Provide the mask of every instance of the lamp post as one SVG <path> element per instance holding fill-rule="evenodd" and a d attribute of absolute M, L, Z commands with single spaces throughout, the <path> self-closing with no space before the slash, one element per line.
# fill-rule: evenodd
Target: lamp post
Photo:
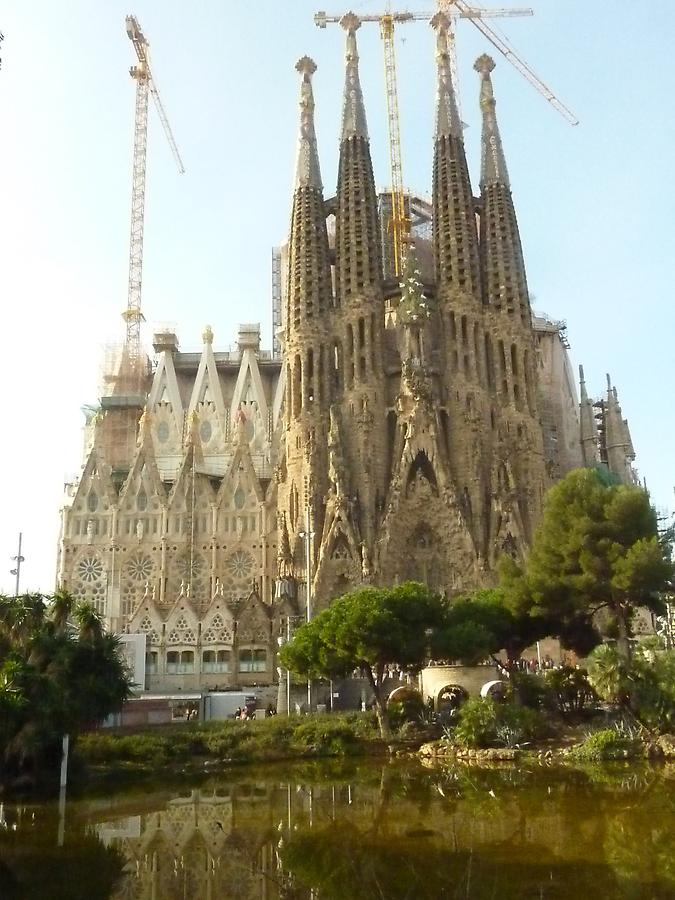
<path fill-rule="evenodd" d="M 10 574 L 15 575 L 16 578 L 15 583 L 15 597 L 19 595 L 20 578 L 21 568 L 21 563 L 25 561 L 25 557 L 21 555 L 22 545 L 22 532 L 19 533 L 18 548 L 17 556 L 12 557 L 12 560 L 16 562 L 16 568 L 10 570 Z"/>
<path fill-rule="evenodd" d="M 305 531 L 300 531 L 299 536 L 304 539 L 305 545 L 306 592 L 306 608 L 307 622 L 311 621 L 312 615 L 312 540 L 315 534 L 311 529 L 311 513 L 309 505 L 306 508 L 306 520 Z M 308 676 L 307 691 L 308 709 L 310 713 L 312 709 L 312 687 L 311 678 Z"/>

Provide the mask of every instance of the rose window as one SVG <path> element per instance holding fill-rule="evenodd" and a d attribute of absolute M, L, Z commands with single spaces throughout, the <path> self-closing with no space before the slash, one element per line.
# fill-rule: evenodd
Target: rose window
<path fill-rule="evenodd" d="M 180 576 L 185 579 L 191 579 L 200 578 L 202 574 L 203 563 L 201 559 L 198 555 L 194 555 L 191 559 L 189 555 L 185 555 L 177 558 L 175 565 Z"/>
<path fill-rule="evenodd" d="M 252 555 L 248 551 L 242 550 L 237 550 L 230 555 L 227 561 L 227 566 L 231 574 L 236 578 L 245 578 L 249 576 L 252 570 L 254 562 Z"/>
<path fill-rule="evenodd" d="M 90 583 L 98 581 L 102 578 L 103 572 L 103 563 L 96 557 L 92 556 L 83 558 L 78 564 L 77 573 L 80 579 L 84 582 Z"/>
<path fill-rule="evenodd" d="M 127 563 L 127 574 L 133 581 L 140 582 L 146 582 L 150 580 L 154 573 L 154 563 L 151 557 L 140 554 L 130 558 Z"/>

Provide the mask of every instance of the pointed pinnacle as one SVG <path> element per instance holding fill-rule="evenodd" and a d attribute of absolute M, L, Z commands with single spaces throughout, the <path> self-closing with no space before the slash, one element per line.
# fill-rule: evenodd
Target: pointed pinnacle
<path fill-rule="evenodd" d="M 448 38 L 450 22 L 447 16 L 440 11 L 431 18 L 430 25 L 437 31 L 437 46 L 436 55 L 438 74 L 436 112 L 435 139 L 451 136 L 462 138 L 462 125 L 457 106 L 451 71 Z"/>
<path fill-rule="evenodd" d="M 341 141 L 354 137 L 362 137 L 368 140 L 368 131 L 358 66 L 359 58 L 356 37 L 356 32 L 361 24 L 361 20 L 352 12 L 348 12 L 340 19 L 340 24 L 347 33 L 345 57 L 346 63 L 346 73 L 344 93 L 341 132 Z"/>
<path fill-rule="evenodd" d="M 314 101 L 311 83 L 311 78 L 317 67 L 314 61 L 309 56 L 303 56 L 295 65 L 296 69 L 302 76 L 300 99 L 300 126 L 296 169 L 295 188 L 310 187 L 321 190 L 322 186 L 314 122 Z"/>
<path fill-rule="evenodd" d="M 491 184 L 501 184 L 509 188 L 509 178 L 495 112 L 496 103 L 491 80 L 491 73 L 495 67 L 495 61 L 489 56 L 483 53 L 474 64 L 474 69 L 481 75 L 480 106 L 483 117 L 481 173 L 481 187 Z"/>

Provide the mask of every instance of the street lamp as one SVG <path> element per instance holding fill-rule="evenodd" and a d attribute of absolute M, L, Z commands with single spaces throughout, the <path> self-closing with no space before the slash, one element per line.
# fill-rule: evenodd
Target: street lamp
<path fill-rule="evenodd" d="M 305 541 L 305 558 L 306 580 L 306 606 L 307 622 L 311 621 L 312 615 L 312 542 L 315 533 L 311 530 L 311 513 L 309 505 L 306 506 L 306 523 L 304 531 L 299 532 L 299 536 Z M 311 677 L 308 677 L 307 690 L 308 709 L 310 713 L 312 709 L 312 692 Z"/>
<path fill-rule="evenodd" d="M 17 556 L 12 557 L 12 560 L 16 562 L 16 568 L 10 570 L 10 574 L 15 575 L 16 578 L 15 583 L 15 597 L 19 595 L 20 576 L 21 568 L 21 563 L 25 561 L 25 557 L 21 555 L 22 543 L 22 532 L 19 533 L 18 548 Z"/>

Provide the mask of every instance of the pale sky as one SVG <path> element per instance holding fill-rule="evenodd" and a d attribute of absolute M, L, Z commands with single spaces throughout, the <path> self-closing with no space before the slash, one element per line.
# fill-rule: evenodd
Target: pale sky
<path fill-rule="evenodd" d="M 200 348 L 203 325 L 213 326 L 216 350 L 234 342 L 238 322 L 262 321 L 265 348 L 270 344 L 270 254 L 288 228 L 297 121 L 298 78 L 293 65 L 306 52 L 319 64 L 314 80 L 318 139 L 326 197 L 335 192 L 343 67 L 343 30 L 315 28 L 312 15 L 326 0 L 135 0 L 131 11 L 126 0 L 0 0 L 0 179 L 0 288 L 3 346 L 0 355 L 0 388 L 4 422 L 0 516 L 0 591 L 13 591 L 12 567 L 19 530 L 24 537 L 23 589 L 52 590 L 63 482 L 81 469 L 82 405 L 96 401 L 102 346 L 123 337 L 122 311 L 126 305 L 134 86 L 127 72 L 135 57 L 124 27 L 125 14 L 134 11 L 152 47 L 153 70 L 188 172 L 179 177 L 152 107 L 149 139 L 143 305 L 148 343 L 153 322 L 175 322 L 183 350 Z M 494 55 L 497 108 L 535 308 L 568 323 L 573 364 L 584 363 L 589 390 L 599 396 L 610 371 L 633 434 L 638 466 L 658 507 L 673 508 L 673 366 L 675 257 L 673 153 L 675 130 L 670 66 L 675 20 L 673 0 L 532 0 L 535 17 L 500 19 L 495 23 L 546 84 L 576 113 L 582 124 L 572 129 L 467 21 L 459 24 L 458 49 L 462 113 L 475 194 L 478 190 L 479 145 L 478 78 L 471 65 L 482 51 Z M 435 66 L 432 30 L 423 21 L 399 27 L 397 40 L 404 180 L 416 192 L 430 193 Z M 389 182 L 382 55 L 377 25 L 359 30 L 362 77 L 377 184 Z M 353 3 L 356 13 L 380 12 L 383 1 Z M 433 0 L 410 0 L 402 9 L 433 9 Z M 329 13 L 347 11 L 338 3 Z"/>

